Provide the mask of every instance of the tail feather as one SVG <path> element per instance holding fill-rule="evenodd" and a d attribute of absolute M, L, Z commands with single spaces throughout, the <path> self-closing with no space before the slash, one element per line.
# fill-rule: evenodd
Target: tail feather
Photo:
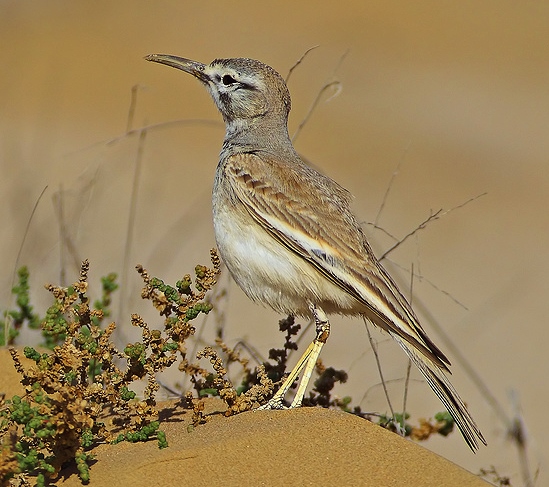
<path fill-rule="evenodd" d="M 394 334 L 391 334 L 412 361 L 420 371 L 434 392 L 444 405 L 454 420 L 470 449 L 474 452 L 479 448 L 479 440 L 486 446 L 486 441 L 459 395 L 447 378 L 442 369 L 427 358 L 420 355 L 417 350 L 413 348 L 400 337 Z"/>

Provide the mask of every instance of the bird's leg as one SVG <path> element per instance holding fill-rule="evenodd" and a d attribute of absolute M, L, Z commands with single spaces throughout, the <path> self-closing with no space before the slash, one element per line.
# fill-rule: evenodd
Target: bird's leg
<path fill-rule="evenodd" d="M 291 408 L 301 406 L 305 392 L 313 371 L 316 366 L 317 361 L 322 349 L 328 338 L 330 333 L 330 323 L 323 310 L 312 305 L 310 306 L 314 316 L 316 328 L 316 337 L 308 348 L 304 355 L 308 355 L 305 364 L 304 372 L 294 399 L 291 404 Z"/>
<path fill-rule="evenodd" d="M 293 384 L 299 374 L 304 370 L 304 373 L 293 401 L 290 406 L 290 408 L 300 407 L 309 381 L 323 346 L 326 342 L 330 333 L 330 324 L 323 310 L 313 305 L 309 305 L 315 319 L 316 331 L 316 337 L 306 350 L 298 362 L 275 395 L 264 405 L 257 409 L 284 409 L 283 401 L 284 397 Z"/>

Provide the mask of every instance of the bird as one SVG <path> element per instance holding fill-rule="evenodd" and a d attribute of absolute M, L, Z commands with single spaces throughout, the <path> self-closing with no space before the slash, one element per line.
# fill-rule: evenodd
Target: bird
<path fill-rule="evenodd" d="M 236 283 L 252 301 L 268 306 L 280 313 L 314 319 L 316 331 L 314 339 L 275 395 L 259 409 L 285 409 L 284 397 L 302 372 L 301 380 L 289 408 L 301 406 L 306 388 L 321 351 L 330 334 L 329 315 L 359 316 L 391 335 L 419 370 L 453 418 L 467 444 L 473 452 L 486 442 L 465 404 L 447 377 L 450 361 L 427 335 L 412 307 L 375 255 L 357 218 L 351 209 L 351 194 L 335 181 L 304 162 L 294 148 L 288 133 L 288 117 L 292 106 L 289 90 L 281 75 L 273 68 L 257 60 L 246 58 L 216 59 L 206 64 L 174 55 L 150 54 L 144 59 L 181 70 L 199 80 L 208 90 L 225 122 L 225 134 L 215 175 L 212 194 L 213 221 L 216 244 L 221 257 Z"/>

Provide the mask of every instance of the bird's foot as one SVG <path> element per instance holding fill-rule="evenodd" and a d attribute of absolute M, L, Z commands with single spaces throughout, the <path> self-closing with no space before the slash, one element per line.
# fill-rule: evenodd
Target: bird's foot
<path fill-rule="evenodd" d="M 285 406 L 281 398 L 272 397 L 268 402 L 261 406 L 255 409 L 256 410 L 280 410 L 289 409 L 289 407 Z"/>
<path fill-rule="evenodd" d="M 276 395 L 267 402 L 267 403 L 255 409 L 256 410 L 284 410 L 296 408 L 301 406 L 301 401 L 296 402 L 295 400 L 288 406 L 284 405 L 282 397 L 276 397 Z"/>

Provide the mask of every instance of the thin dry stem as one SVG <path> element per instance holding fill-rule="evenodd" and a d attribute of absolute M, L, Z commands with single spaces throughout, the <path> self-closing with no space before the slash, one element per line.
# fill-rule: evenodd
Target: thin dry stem
<path fill-rule="evenodd" d="M 391 178 L 387 187 L 381 203 L 379 207 L 378 212 L 374 221 L 374 227 L 377 227 L 380 218 L 386 203 L 388 199 L 389 194 L 393 186 L 394 182 L 400 171 L 400 168 L 408 152 L 412 142 L 409 142 L 401 158 L 391 176 Z"/>
<path fill-rule="evenodd" d="M 393 418 L 395 415 L 389 395 L 387 387 L 387 382 L 385 381 L 378 352 L 376 344 L 371 334 L 368 322 L 365 318 L 363 320 L 366 327 L 367 332 L 371 348 L 374 354 L 380 378 L 383 388 L 386 399 Z"/>
<path fill-rule="evenodd" d="M 312 104 L 308 112 L 296 130 L 292 138 L 292 142 L 294 144 L 301 131 L 309 120 L 316 109 L 324 93 L 330 88 L 335 87 L 335 92 L 325 101 L 329 101 L 341 93 L 341 84 L 338 80 L 333 80 L 337 71 L 348 53 L 346 50 L 339 59 L 332 73 L 332 74 L 319 91 Z"/>
<path fill-rule="evenodd" d="M 303 54 L 294 64 L 290 69 L 285 79 L 286 84 L 288 84 L 288 81 L 290 77 L 293 72 L 303 61 L 308 54 L 319 47 L 319 45 L 315 45 L 307 49 Z"/>
<path fill-rule="evenodd" d="M 127 278 L 130 264 L 131 252 L 135 223 L 137 205 L 144 149 L 145 142 L 148 131 L 144 129 L 140 131 L 134 170 L 134 175 L 130 200 L 127 228 L 124 249 L 124 253 L 123 264 L 120 281 L 120 287 L 119 316 L 125 316 L 125 305 L 127 297 L 124 292 L 126 288 Z"/>
<path fill-rule="evenodd" d="M 452 211 L 461 208 L 483 196 L 488 193 L 485 192 L 470 199 L 458 205 L 447 210 L 440 209 L 430 215 L 414 229 L 407 234 L 402 238 L 398 240 L 398 242 L 382 254 L 379 260 L 381 261 L 385 258 L 392 252 L 401 245 L 409 238 L 414 235 L 419 231 L 425 229 L 430 222 L 437 220 L 446 215 Z"/>

